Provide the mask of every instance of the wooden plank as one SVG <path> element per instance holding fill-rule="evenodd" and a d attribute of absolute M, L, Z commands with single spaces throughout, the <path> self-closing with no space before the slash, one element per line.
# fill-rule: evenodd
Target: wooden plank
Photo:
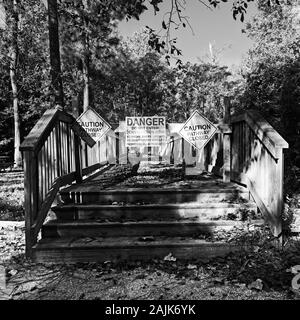
<path fill-rule="evenodd" d="M 73 124 L 74 120 L 75 121 L 77 120 L 70 114 L 63 110 L 58 109 L 57 116 L 58 114 L 58 120 L 65 123 L 69 124 Z"/>
<path fill-rule="evenodd" d="M 127 149 L 125 143 L 125 133 L 123 132 L 119 132 L 119 163 L 122 164 L 126 164 L 127 162 Z"/>
<path fill-rule="evenodd" d="M 116 148 L 116 142 L 115 133 L 111 130 L 110 130 L 107 135 L 107 145 L 106 143 L 107 148 L 107 152 L 108 162 L 112 164 L 115 164 L 116 162 L 116 151 L 115 146 Z"/>
<path fill-rule="evenodd" d="M 49 222 L 43 226 L 42 233 L 42 238 L 69 238 L 74 237 L 78 238 L 82 236 L 89 237 L 129 237 L 148 236 L 150 235 L 156 237 L 162 236 L 169 237 L 175 237 L 179 235 L 183 237 L 188 237 L 194 234 L 211 234 L 216 231 L 226 231 L 231 230 L 236 227 L 245 228 L 246 224 L 245 222 L 225 220 L 220 220 L 216 221 L 206 220 L 198 222 L 190 221 L 152 221 L 130 222 L 104 222 L 104 223 L 89 221 L 65 221 L 55 220 Z M 256 225 L 262 225 L 264 220 L 260 220 L 252 223 Z"/>
<path fill-rule="evenodd" d="M 41 149 L 37 156 L 38 166 L 38 179 L 39 183 L 38 190 L 38 209 L 39 209 L 41 204 L 43 201 L 43 178 L 42 169 L 43 171 L 42 162 L 42 154 Z M 25 184 L 25 180 L 24 178 L 24 182 Z"/>
<path fill-rule="evenodd" d="M 235 245 L 222 242 L 207 242 L 203 240 L 193 239 L 182 239 L 178 238 L 158 239 L 148 242 L 140 241 L 136 238 L 131 239 L 120 237 L 115 239 L 107 238 L 105 242 L 100 238 L 99 240 L 87 241 L 89 239 L 84 239 L 76 241 L 72 238 L 62 239 L 62 241 L 50 239 L 39 243 L 34 249 L 34 259 L 38 262 L 81 262 L 79 261 L 87 262 L 122 261 L 139 260 L 162 259 L 170 253 L 178 259 L 194 260 L 203 259 L 207 260 L 209 258 L 226 255 L 231 252 L 235 252 L 246 249 L 246 246 Z"/>
<path fill-rule="evenodd" d="M 70 173 L 72 171 L 71 166 L 71 145 L 70 141 L 71 135 L 71 130 L 69 124 L 66 124 L 67 143 L 67 172 Z"/>
<path fill-rule="evenodd" d="M 120 135 L 119 132 L 116 132 L 115 134 L 116 138 L 115 140 L 116 156 L 116 164 L 119 164 L 120 160 L 119 158 L 120 156 L 119 141 L 120 140 L 119 135 Z"/>
<path fill-rule="evenodd" d="M 164 204 L 142 205 L 128 205 L 124 206 L 106 205 L 73 204 L 54 207 L 51 209 L 55 212 L 57 219 L 70 220 L 74 220 L 99 219 L 103 220 L 108 219 L 111 221 L 116 221 L 120 219 L 129 221 L 130 220 L 134 220 L 138 221 L 145 220 L 177 220 L 192 219 L 195 221 L 201 221 L 204 219 L 217 220 L 230 213 L 234 213 L 240 206 L 240 204 L 226 203 L 194 203 L 180 204 Z M 245 208 L 255 211 L 257 205 L 249 203 L 251 204 L 245 204 Z"/>
<path fill-rule="evenodd" d="M 272 229 L 274 236 L 279 236 L 281 232 L 281 222 L 271 211 L 267 204 L 265 204 L 256 190 L 255 183 L 248 178 L 246 174 L 236 172 L 232 172 L 232 180 L 236 181 L 243 184 L 244 185 L 248 188 L 254 200 L 260 211 L 263 215 L 265 219 L 270 225 Z"/>
<path fill-rule="evenodd" d="M 75 169 L 75 178 L 77 183 L 81 183 L 82 181 L 82 167 L 81 162 L 82 164 L 81 157 L 81 149 L 80 151 L 81 142 L 78 136 L 74 134 L 74 151 Z"/>
<path fill-rule="evenodd" d="M 230 134 L 224 134 L 223 139 L 223 182 L 227 182 L 226 183 L 230 182 L 231 161 L 231 139 Z"/>
<path fill-rule="evenodd" d="M 60 188 L 61 187 L 65 185 L 70 184 L 75 180 L 76 176 L 75 171 L 70 173 L 62 176 L 56 179 L 47 193 L 39 211 L 38 211 L 33 223 L 31 226 L 30 235 L 31 235 L 32 243 L 34 244 L 43 224 L 48 213 L 53 203 Z"/>
<path fill-rule="evenodd" d="M 59 191 L 60 183 L 60 178 L 57 178 L 48 192 L 43 203 L 42 202 L 41 208 L 38 213 L 38 215 L 34 223 L 31 228 L 31 232 L 33 239 L 36 239 L 41 228 L 49 211 L 58 191 Z"/>
<path fill-rule="evenodd" d="M 95 164 L 83 169 L 82 171 L 82 175 L 84 176 L 89 174 L 103 167 L 109 163 L 107 161 L 103 161 L 105 162 L 97 163 Z"/>
<path fill-rule="evenodd" d="M 32 251 L 32 245 L 33 245 L 32 241 L 31 228 L 33 222 L 33 218 L 32 209 L 33 211 L 32 202 L 32 191 L 33 193 L 31 179 L 32 181 L 32 168 L 31 163 L 33 156 L 33 152 L 31 151 L 25 151 L 24 154 L 24 196 L 25 218 L 25 252 L 27 257 L 31 257 Z"/>
<path fill-rule="evenodd" d="M 175 134 L 173 140 L 174 138 L 173 151 L 173 156 L 175 166 L 177 164 L 183 163 L 182 162 L 181 143 L 181 141 L 182 137 L 177 134 Z"/>
<path fill-rule="evenodd" d="M 193 165 L 196 161 L 195 155 L 194 157 L 193 154 L 192 150 L 193 146 L 185 140 L 183 141 L 184 145 L 184 157 L 186 165 Z"/>
<path fill-rule="evenodd" d="M 83 129 L 81 125 L 79 125 L 77 121 L 74 121 L 72 125 L 71 126 L 72 129 L 75 133 L 78 136 L 91 147 L 93 147 L 95 144 L 96 143 L 94 139 Z"/>
<path fill-rule="evenodd" d="M 57 171 L 56 175 L 58 178 L 61 174 L 61 158 L 60 141 L 60 130 L 59 123 L 57 123 L 55 127 L 55 135 L 56 157 L 56 171 Z"/>

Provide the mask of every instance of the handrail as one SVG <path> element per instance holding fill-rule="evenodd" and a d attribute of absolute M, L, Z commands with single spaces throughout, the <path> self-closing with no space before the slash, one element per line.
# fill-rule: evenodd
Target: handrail
<path fill-rule="evenodd" d="M 243 113 L 238 115 L 231 116 L 231 123 L 233 124 L 238 122 L 245 121 L 249 126 L 255 133 L 256 135 L 262 142 L 273 156 L 276 159 L 276 148 L 282 149 L 284 148 L 288 148 L 289 146 L 287 142 L 281 136 L 259 113 L 255 110 L 248 110 Z"/>
<path fill-rule="evenodd" d="M 39 120 L 26 137 L 20 146 L 20 150 L 23 151 L 31 150 L 35 152 L 40 149 L 44 142 L 47 138 L 50 132 L 57 121 L 62 121 L 71 125 L 72 125 L 72 128 L 77 135 L 91 147 L 96 143 L 82 128 L 71 114 L 65 112 L 57 108 L 55 109 L 50 109 L 46 110 L 42 117 Z"/>
<path fill-rule="evenodd" d="M 96 142 L 86 133 L 73 116 L 62 110 L 57 108 L 47 110 L 39 120 L 27 136 L 19 148 L 23 152 L 24 158 L 25 219 L 26 239 L 26 255 L 31 256 L 32 249 L 33 245 L 37 242 L 37 238 L 46 217 L 53 203 L 60 188 L 75 181 L 81 183 L 83 175 L 99 168 L 100 164 L 83 170 L 82 165 L 82 154 L 80 148 L 81 144 L 80 140 L 92 147 Z"/>
<path fill-rule="evenodd" d="M 281 136 L 257 111 L 251 110 L 231 117 L 232 134 L 231 141 L 232 145 L 231 160 L 231 180 L 239 182 L 247 186 L 253 198 L 262 214 L 270 225 L 275 236 L 280 236 L 282 232 L 282 221 L 281 216 L 283 208 L 283 186 L 284 168 L 283 164 L 284 160 L 283 149 L 288 148 L 288 144 Z"/>

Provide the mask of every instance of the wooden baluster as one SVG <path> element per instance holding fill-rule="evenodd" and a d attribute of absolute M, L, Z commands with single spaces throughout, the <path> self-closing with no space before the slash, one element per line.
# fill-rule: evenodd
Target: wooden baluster
<path fill-rule="evenodd" d="M 61 175 L 64 175 L 66 173 L 65 170 L 65 138 L 64 123 L 60 122 L 60 130 L 61 134 L 60 138 L 61 154 Z"/>
<path fill-rule="evenodd" d="M 120 163 L 119 159 L 120 155 L 119 146 L 119 139 L 120 141 L 119 136 L 119 132 L 117 132 L 115 133 L 116 139 L 115 138 L 116 152 L 116 164 L 119 164 Z"/>
<path fill-rule="evenodd" d="M 38 209 L 39 209 L 43 201 L 43 184 L 42 163 L 42 154 L 41 149 L 38 153 L 37 157 L 38 167 L 38 179 L 39 183 L 38 194 Z"/>
<path fill-rule="evenodd" d="M 184 138 L 181 138 L 181 149 L 182 165 L 182 174 L 184 177 L 186 168 L 185 156 L 184 151 L 185 151 L 184 144 L 184 140 L 185 142 Z"/>
<path fill-rule="evenodd" d="M 55 159 L 56 161 L 55 150 L 56 152 L 55 145 L 55 134 L 53 130 L 52 129 L 51 135 L 52 133 L 52 150 L 51 148 L 52 156 L 52 183 L 53 183 L 56 177 L 56 164 Z"/>
<path fill-rule="evenodd" d="M 283 209 L 284 205 L 283 198 L 283 194 L 284 174 L 283 176 L 284 170 L 284 158 L 283 149 L 281 148 L 276 148 L 276 154 L 277 160 L 275 174 L 273 178 L 277 177 L 276 178 L 274 182 L 274 184 L 276 191 L 275 208 L 275 212 L 276 222 L 274 230 L 274 235 L 278 237 L 282 232 L 282 221 L 281 216 Z M 282 241 L 282 236 L 281 239 Z"/>
<path fill-rule="evenodd" d="M 46 156 L 45 145 L 44 145 L 41 150 L 42 154 L 42 172 L 43 180 L 42 191 L 43 189 L 42 193 L 43 193 L 42 201 L 44 201 L 47 190 L 46 184 L 47 186 L 47 181 L 45 169 L 46 161 Z"/>
<path fill-rule="evenodd" d="M 51 188 L 53 180 L 52 177 L 52 170 L 53 162 L 52 145 L 52 139 L 51 132 L 48 139 L 49 146 L 48 144 L 49 164 L 49 180 L 50 186 L 49 190 Z"/>
<path fill-rule="evenodd" d="M 67 173 L 70 173 L 72 171 L 71 168 L 71 152 L 70 137 L 70 133 L 71 133 L 69 124 L 66 124 L 67 128 Z"/>
<path fill-rule="evenodd" d="M 56 161 L 57 177 L 60 177 L 61 175 L 61 161 L 60 138 L 60 128 L 59 124 L 60 123 L 56 124 L 55 130 L 56 148 Z"/>
<path fill-rule="evenodd" d="M 174 164 L 174 138 L 173 134 L 170 138 L 170 144 L 171 148 L 170 153 L 170 164 Z"/>
<path fill-rule="evenodd" d="M 229 128 L 230 120 L 230 102 L 229 98 L 225 97 L 224 100 L 224 120 L 223 120 L 226 127 L 224 128 L 223 133 L 223 182 L 230 182 L 231 162 L 231 129 Z"/>
<path fill-rule="evenodd" d="M 80 139 L 75 133 L 74 135 L 74 149 L 75 167 L 75 178 L 77 183 L 81 183 L 82 181 L 82 160 L 81 156 L 82 154 L 80 149 L 81 143 Z"/>
<path fill-rule="evenodd" d="M 38 186 L 38 173 L 37 158 L 33 151 L 24 151 L 24 192 L 25 214 L 25 223 L 26 241 L 25 248 L 26 252 L 26 256 L 30 257 L 32 254 L 32 246 L 36 243 L 36 239 L 32 238 L 32 226 L 37 216 Z"/>
<path fill-rule="evenodd" d="M 48 140 L 46 140 L 44 145 L 45 151 L 45 161 L 44 165 L 45 171 L 44 169 L 45 179 L 45 195 L 46 195 L 50 188 L 49 185 L 49 165 L 48 144 Z"/>

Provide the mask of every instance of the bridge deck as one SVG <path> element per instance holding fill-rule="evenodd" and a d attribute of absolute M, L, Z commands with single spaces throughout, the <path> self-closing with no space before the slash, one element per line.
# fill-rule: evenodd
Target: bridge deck
<path fill-rule="evenodd" d="M 85 192 L 112 191 L 116 192 L 120 190 L 129 192 L 134 191 L 145 191 L 145 189 L 149 192 L 158 190 L 168 192 L 166 191 L 187 190 L 193 190 L 210 189 L 247 191 L 247 189 L 233 182 L 228 183 L 224 183 L 221 178 L 213 174 L 205 172 L 197 176 L 182 176 L 182 168 L 169 165 L 163 165 L 161 166 L 143 166 L 139 168 L 136 175 L 129 175 L 125 168 L 124 171 L 120 170 L 121 166 L 116 166 L 105 169 L 84 181 L 80 184 L 76 184 L 63 189 L 63 192 Z"/>

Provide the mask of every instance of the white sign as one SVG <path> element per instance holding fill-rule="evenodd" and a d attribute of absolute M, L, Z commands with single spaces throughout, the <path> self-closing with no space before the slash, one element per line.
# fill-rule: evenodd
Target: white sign
<path fill-rule="evenodd" d="M 77 121 L 83 128 L 95 141 L 95 142 L 99 141 L 101 137 L 107 133 L 111 128 L 111 126 L 94 110 L 90 108 L 89 107 L 77 120 Z"/>
<path fill-rule="evenodd" d="M 166 122 L 165 117 L 155 116 L 150 117 L 126 117 L 125 121 L 126 129 L 126 147 L 150 147 L 161 146 L 166 143 Z"/>
<path fill-rule="evenodd" d="M 180 130 L 179 129 L 179 134 L 187 141 L 199 150 L 205 146 L 212 137 L 217 130 L 217 129 L 208 119 L 203 116 L 196 110 L 193 113 Z"/>

